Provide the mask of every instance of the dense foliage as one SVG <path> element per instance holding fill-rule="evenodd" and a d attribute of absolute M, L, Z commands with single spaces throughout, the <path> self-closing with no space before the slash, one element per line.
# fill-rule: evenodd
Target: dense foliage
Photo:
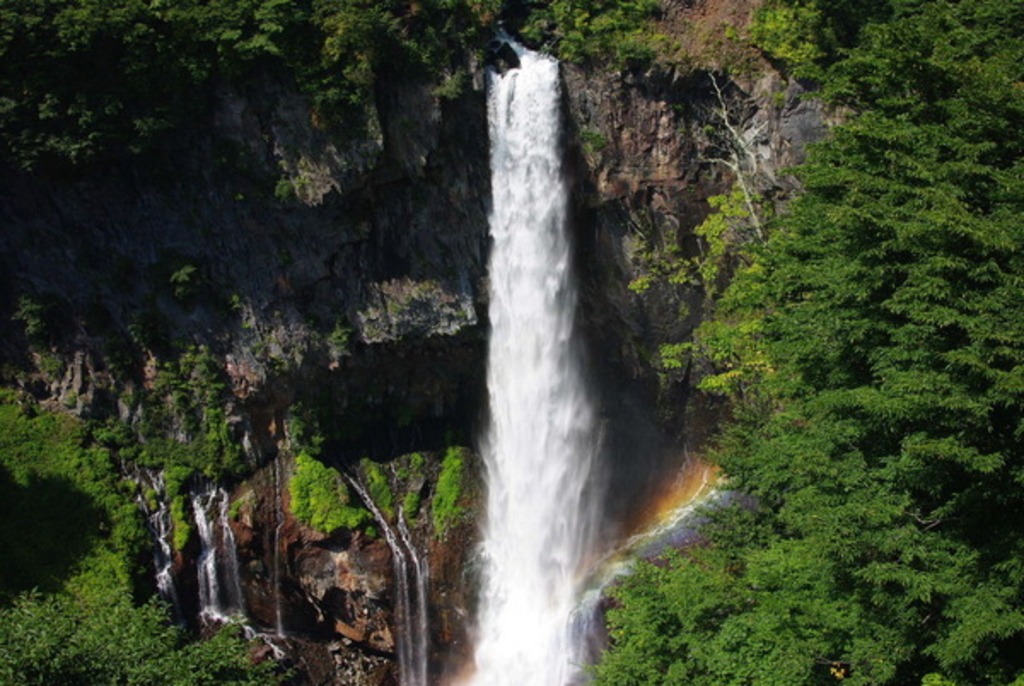
<path fill-rule="evenodd" d="M 204 684 L 264 685 L 278 682 L 271 672 L 272 662 L 253 666 L 234 627 L 224 628 L 206 642 L 186 642 L 183 631 L 167 623 L 164 609 L 154 602 L 136 608 L 127 597 L 113 597 L 100 604 L 81 602 L 62 595 L 49 596 L 28 595 L 18 598 L 11 607 L 0 610 L 0 683 L 30 686 L 51 686 L 55 684 L 159 684 L 196 686 Z"/>
<path fill-rule="evenodd" d="M 560 59 L 572 62 L 591 61 L 608 61 L 619 67 L 645 63 L 653 59 L 663 38 L 655 34 L 651 21 L 660 8 L 657 0 L 552 0 L 534 5 L 523 28 L 524 37 L 544 45 L 544 49 L 557 55 Z"/>
<path fill-rule="evenodd" d="M 1024 680 L 1024 514 L 1024 182 L 1024 3 L 999 0 L 897 2 L 860 30 L 857 45 L 822 71 L 825 96 L 851 113 L 800 172 L 806 187 L 751 266 L 740 273 L 721 302 L 728 319 L 700 332 L 703 346 L 729 351 L 714 358 L 722 374 L 730 374 L 737 416 L 716 455 L 734 487 L 754 496 L 754 505 L 720 510 L 707 530 L 707 545 L 641 570 L 616 592 L 621 607 L 611 612 L 613 646 L 597 670 L 598 683 L 807 684 L 832 682 L 910 684 L 947 678 L 955 683 L 1004 684 Z"/>
<path fill-rule="evenodd" d="M 230 632 L 223 632 L 209 642 L 189 643 L 181 631 L 170 626 L 165 608 L 153 602 L 137 607 L 130 600 L 152 544 L 134 500 L 138 486 L 122 477 L 113 453 L 97 441 L 96 431 L 71 417 L 44 412 L 29 401 L 5 392 L 0 401 L 0 547 L 4 552 L 4 563 L 0 567 L 0 684 L 224 683 L 271 683 L 267 670 L 252 665 L 244 643 Z"/>
<path fill-rule="evenodd" d="M 316 102 L 319 122 L 331 126 L 358 123 L 360 110 L 371 96 L 373 81 L 379 73 L 441 75 L 451 68 L 452 56 L 467 44 L 476 43 L 479 30 L 493 18 L 497 3 L 491 0 L 386 0 L 175 0 L 167 2 L 136 0 L 5 0 L 0 3 L 0 150 L 26 168 L 53 161 L 80 163 L 94 158 L 149 149 L 160 137 L 203 109 L 217 83 L 243 82 L 257 71 L 292 79 Z"/>
<path fill-rule="evenodd" d="M 404 78 L 413 75 L 435 80 L 441 97 L 457 96 L 465 82 L 460 55 L 485 46 L 503 7 L 499 0 L 177 0 L 162 2 L 137 0 L 5 0 L 0 3 L 0 152 L 22 168 L 83 163 L 153 150 L 160 141 L 205 112 L 218 85 L 244 85 L 256 75 L 291 81 L 312 98 L 315 122 L 344 136 L 362 126 L 379 77 Z M 523 35 L 567 61 L 609 61 L 619 67 L 651 61 L 666 39 L 655 34 L 651 20 L 659 10 L 657 0 L 551 0 L 528 5 L 520 22 Z"/>
<path fill-rule="evenodd" d="M 84 425 L 73 418 L 40 412 L 30 404 L 20 407 L 13 396 L 5 396 L 0 404 L 0 538 L 6 559 L 0 569 L 0 601 L 7 600 L 14 594 L 34 588 L 48 591 L 75 590 L 95 596 L 131 587 L 137 557 L 148 548 L 149 538 L 131 496 L 135 484 L 123 484 L 108 451 L 93 444 Z"/>

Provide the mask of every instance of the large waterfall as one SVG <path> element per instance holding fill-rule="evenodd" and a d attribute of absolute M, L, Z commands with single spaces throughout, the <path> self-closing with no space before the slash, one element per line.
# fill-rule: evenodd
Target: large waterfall
<path fill-rule="evenodd" d="M 477 626 L 476 683 L 489 685 L 562 685 L 577 676 L 582 653 L 572 634 L 573 612 L 579 598 L 586 557 L 593 547 L 597 499 L 594 412 L 585 387 L 574 332 L 576 301 L 566 223 L 568 200 L 562 166 L 559 67 L 555 59 L 520 49 L 521 65 L 502 75 L 490 73 L 489 109 L 493 204 L 491 230 L 494 241 L 490 267 L 490 338 L 488 373 L 491 422 L 482 444 L 487 470 L 488 499 L 483 548 L 485 578 Z"/>

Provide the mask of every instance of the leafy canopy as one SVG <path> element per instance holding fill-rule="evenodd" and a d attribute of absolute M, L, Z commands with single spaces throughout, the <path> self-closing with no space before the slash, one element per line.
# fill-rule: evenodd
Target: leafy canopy
<path fill-rule="evenodd" d="M 260 685 L 276 683 L 270 662 L 253 665 L 236 627 L 225 627 L 207 641 L 187 643 L 183 630 L 168 624 L 164 609 L 155 601 L 136 608 L 125 596 L 114 596 L 99 604 L 83 603 L 62 595 L 44 596 L 29 594 L 18 598 L 12 606 L 0 611 L 0 682 L 29 686 L 59 684 L 166 684 L 194 686 L 204 684 Z"/>
<path fill-rule="evenodd" d="M 835 683 L 834 664 L 850 665 L 850 683 L 1010 683 L 1024 676 L 1024 345 L 1024 165 L 1024 88 L 1024 6 L 1019 2 L 898 1 L 859 31 L 857 44 L 823 72 L 823 94 L 851 115 L 802 167 L 805 192 L 775 224 L 767 246 L 735 279 L 721 301 L 726 316 L 698 333 L 723 376 L 708 388 L 732 392 L 736 419 L 723 436 L 716 455 L 733 487 L 754 496 L 754 505 L 720 510 L 706 532 L 708 545 L 642 569 L 615 592 L 620 606 L 610 614 L 613 644 L 596 671 L 598 683 L 791 684 Z"/>

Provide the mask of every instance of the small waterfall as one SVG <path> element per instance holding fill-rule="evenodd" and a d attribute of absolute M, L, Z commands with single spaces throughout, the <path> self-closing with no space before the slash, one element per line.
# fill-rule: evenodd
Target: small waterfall
<path fill-rule="evenodd" d="M 229 494 L 221 488 L 220 509 L 220 527 L 222 539 L 223 569 L 228 582 L 226 589 L 228 598 L 228 607 L 232 612 L 232 614 L 244 617 L 246 613 L 245 600 L 241 584 L 237 551 L 237 545 L 233 530 L 230 525 L 230 509 Z"/>
<path fill-rule="evenodd" d="M 197 561 L 197 577 L 199 589 L 200 618 L 222 622 L 228 620 L 221 609 L 219 586 L 217 575 L 217 551 L 218 547 L 212 519 L 207 514 L 216 497 L 216 492 L 210 484 L 193 492 L 191 499 L 194 517 L 201 543 L 201 549 Z"/>
<path fill-rule="evenodd" d="M 146 516 L 147 527 L 154 538 L 153 556 L 156 582 L 160 598 L 171 605 L 174 621 L 181 624 L 184 618 L 172 571 L 173 565 L 173 548 L 171 543 L 173 535 L 173 527 L 171 514 L 166 498 L 166 493 L 163 475 L 143 472 L 140 484 L 144 487 L 148 484 L 157 494 L 157 508 L 152 510 L 143 495 L 138 496 L 137 503 Z"/>
<path fill-rule="evenodd" d="M 408 683 L 424 685 L 427 683 L 427 670 L 428 660 L 427 645 L 429 636 L 428 628 L 427 592 L 429 576 L 429 566 L 425 555 L 420 555 L 412 541 L 405 517 L 404 509 L 400 508 L 398 514 L 398 529 L 401 539 L 407 550 L 412 561 L 416 608 L 415 617 L 415 629 L 412 635 L 412 665 L 417 671 L 416 679 L 407 681 Z"/>
<path fill-rule="evenodd" d="M 410 538 L 401 512 L 399 516 L 399 525 L 404 545 L 399 540 L 394 530 L 362 484 L 350 475 L 344 474 L 347 481 L 370 510 L 382 532 L 392 553 L 393 567 L 396 589 L 396 616 L 395 639 L 398 655 L 400 676 L 403 686 L 427 686 L 427 654 L 426 645 L 428 633 L 425 590 L 426 584 L 426 575 Z M 409 569 L 407 553 L 413 558 L 414 585 L 417 589 L 417 612 L 413 613 L 409 582 Z"/>
<path fill-rule="evenodd" d="M 284 525 L 283 496 L 283 483 L 280 463 L 280 459 L 274 459 L 275 505 L 277 520 L 273 533 L 272 542 L 272 582 L 274 594 L 275 610 L 275 631 L 277 636 L 284 636 L 281 591 L 280 546 L 280 534 Z"/>
<path fill-rule="evenodd" d="M 567 235 L 568 193 L 562 169 L 559 66 L 556 60 L 512 45 L 520 55 L 520 67 L 501 75 L 492 70 L 488 75 L 493 207 L 490 222 L 494 242 L 490 266 L 490 337 L 487 379 L 491 413 L 490 425 L 481 442 L 487 472 L 487 517 L 483 532 L 484 581 L 477 624 L 476 683 L 486 686 L 561 686 L 575 680 L 584 651 L 574 636 L 573 614 L 582 591 L 586 557 L 593 555 L 602 489 L 596 473 L 597 437 L 595 415 L 585 384 L 574 327 L 577 297 L 572 281 L 570 243 Z"/>
<path fill-rule="evenodd" d="M 191 498 L 195 520 L 201 543 L 201 550 L 197 560 L 197 574 L 199 590 L 200 617 L 210 621 L 225 622 L 235 616 L 244 616 L 244 603 L 238 571 L 237 555 L 234 536 L 229 525 L 229 496 L 224 489 L 207 484 L 194 489 Z M 227 581 L 222 587 L 221 580 Z"/>

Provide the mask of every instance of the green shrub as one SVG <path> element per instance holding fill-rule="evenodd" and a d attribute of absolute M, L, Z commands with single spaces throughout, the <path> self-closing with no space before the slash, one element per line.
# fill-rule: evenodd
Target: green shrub
<path fill-rule="evenodd" d="M 825 55 L 820 46 L 821 40 L 818 35 L 822 28 L 823 19 L 821 13 L 814 4 L 799 6 L 784 5 L 776 3 L 764 7 L 757 12 L 750 28 L 750 34 L 754 44 L 776 59 L 780 60 L 795 70 L 806 69 Z"/>
<path fill-rule="evenodd" d="M 447 529 L 464 510 L 458 504 L 462 494 L 462 485 L 464 470 L 464 456 L 462 448 L 454 447 L 449 447 L 445 453 L 432 504 L 432 513 L 435 535 L 443 536 Z"/>
<path fill-rule="evenodd" d="M 257 665 L 251 660 L 245 643 L 236 627 L 225 627 L 208 640 L 187 642 L 182 631 L 168 622 L 165 608 L 154 600 L 135 608 L 127 592 L 109 594 L 90 602 L 84 602 L 62 595 L 45 596 L 35 593 L 20 596 L 12 605 L 0 611 L 0 682 L 7 684 L 163 684 L 178 686 L 208 683 L 247 685 L 280 683 L 273 673 L 275 663 L 269 660 Z"/>
<path fill-rule="evenodd" d="M 151 543 L 131 494 L 125 494 L 115 462 L 109 450 L 94 443 L 82 422 L 64 415 L 51 414 L 27 403 L 19 407 L 11 395 L 0 398 L 0 539 L 4 546 L 4 562 L 0 566 L 0 602 L 16 592 L 34 588 L 44 591 L 83 589 L 91 593 L 130 588 L 137 562 Z"/>
<path fill-rule="evenodd" d="M 444 100 L 456 100 L 465 90 L 468 79 L 466 72 L 458 70 L 453 73 L 445 76 L 442 82 L 434 88 L 433 93 L 435 96 Z"/>
<path fill-rule="evenodd" d="M 426 463 L 424 455 L 418 451 L 410 454 L 409 458 L 410 464 L 410 469 L 412 469 L 415 474 L 421 473 Z"/>
<path fill-rule="evenodd" d="M 184 303 L 189 300 L 197 294 L 201 285 L 201 277 L 195 264 L 187 263 L 182 266 L 171 273 L 169 277 L 169 282 L 171 286 L 174 299 L 180 303 Z"/>
<path fill-rule="evenodd" d="M 620 68 L 647 63 L 654 59 L 665 38 L 655 34 L 650 21 L 659 9 L 657 0 L 554 0 L 547 5 L 534 8 L 522 30 L 523 35 L 532 42 L 545 43 L 553 40 L 557 56 L 564 61 L 579 62 L 595 60 L 608 61 Z"/>
<path fill-rule="evenodd" d="M 390 519 L 394 517 L 394 498 L 386 476 L 381 465 L 365 457 L 361 462 L 362 469 L 366 479 L 366 485 L 369 495 L 384 516 Z"/>
<path fill-rule="evenodd" d="M 332 329 L 328 337 L 328 341 L 331 347 L 339 354 L 347 354 L 350 350 L 350 345 L 353 332 L 352 328 L 346 325 L 343 319 L 339 318 Z"/>
<path fill-rule="evenodd" d="M 407 520 L 414 521 L 418 515 L 421 503 L 421 497 L 418 491 L 409 491 L 403 499 L 402 510 Z"/>
<path fill-rule="evenodd" d="M 363 508 L 351 505 L 349 492 L 337 471 L 327 466 L 304 452 L 300 452 L 295 461 L 295 470 L 289 482 L 290 508 L 294 516 L 302 523 L 314 529 L 328 533 L 340 528 L 355 529 L 360 527 L 371 520 L 370 513 Z"/>
<path fill-rule="evenodd" d="M 607 147 L 608 141 L 606 137 L 598 131 L 589 129 L 585 129 L 579 132 L 579 137 L 585 152 L 589 154 L 596 154 L 601 152 Z"/>
<path fill-rule="evenodd" d="M 55 329 L 53 306 L 44 299 L 36 296 L 22 295 L 18 301 L 18 306 L 13 316 L 14 320 L 22 321 L 26 337 L 32 345 L 40 347 L 47 347 L 54 337 Z"/>

